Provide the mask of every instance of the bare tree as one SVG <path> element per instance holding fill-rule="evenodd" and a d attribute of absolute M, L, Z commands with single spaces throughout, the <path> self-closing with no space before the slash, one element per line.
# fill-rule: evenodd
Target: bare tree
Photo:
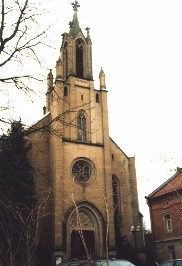
<path fill-rule="evenodd" d="M 45 37 L 45 30 L 41 30 L 39 23 L 40 19 L 39 20 L 40 15 L 38 5 L 39 5 L 36 1 L 36 5 L 30 0 L 25 0 L 7 1 L 1 0 L 1 6 L 0 39 L 0 63 L 1 71 L 0 82 L 5 83 L 12 83 L 19 89 L 27 91 L 29 88 L 25 81 L 28 79 L 35 79 L 37 78 L 30 74 L 26 74 L 25 65 L 25 60 L 28 60 L 28 64 L 34 60 L 40 63 L 40 61 L 37 54 L 36 47 L 41 45 L 45 45 L 44 41 Z M 10 68 L 11 66 L 11 71 L 5 71 Z M 16 68 L 12 69 L 12 66 L 16 66 Z"/>
<path fill-rule="evenodd" d="M 34 88 L 39 88 L 45 79 L 45 75 L 42 75 L 43 59 L 43 55 L 40 51 L 49 47 L 48 42 L 47 35 L 51 22 L 48 20 L 43 20 L 42 16 L 47 14 L 46 7 L 44 9 L 39 1 L 27 0 L 16 0 L 12 1 L 6 0 L 1 0 L 0 3 L 0 65 L 0 106 L 1 116 L 0 118 L 1 130 L 7 127 L 4 123 L 11 123 L 10 118 L 13 117 L 12 112 L 15 105 L 14 100 L 16 98 L 11 95 L 22 98 L 24 92 L 30 101 L 34 95 L 41 92 L 37 89 Z"/>
<path fill-rule="evenodd" d="M 51 189 L 47 189 L 49 190 L 44 191 L 35 205 L 31 207 L 27 207 L 27 206 L 18 202 L 10 201 L 2 191 L 0 191 L 0 232 L 1 236 L 0 253 L 0 265 L 6 266 L 4 265 L 13 266 L 17 265 L 21 266 L 25 265 L 29 266 L 36 265 L 36 257 L 41 241 L 41 227 L 43 226 L 45 217 L 49 216 L 50 214 L 48 210 L 48 203 L 51 193 Z"/>

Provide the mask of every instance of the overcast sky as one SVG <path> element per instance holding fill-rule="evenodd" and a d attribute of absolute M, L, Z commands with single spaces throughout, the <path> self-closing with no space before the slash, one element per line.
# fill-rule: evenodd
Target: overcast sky
<path fill-rule="evenodd" d="M 95 84 L 95 88 L 99 90 L 98 79 L 101 66 L 106 74 L 106 84 L 108 92 L 108 104 L 109 114 L 110 136 L 128 156 L 135 156 L 138 185 L 140 208 L 147 226 L 150 227 L 148 209 L 145 197 L 175 173 L 176 167 L 182 167 L 182 150 L 181 146 L 182 132 L 181 120 L 182 62 L 182 0 L 166 0 L 115 0 L 111 1 L 97 0 L 79 0 L 80 6 L 78 10 L 78 16 L 82 32 L 86 33 L 85 28 L 89 26 L 93 50 L 93 68 Z M 48 14 L 42 17 L 46 24 L 56 21 L 49 36 L 49 40 L 52 46 L 56 48 L 49 53 L 42 51 L 47 69 L 55 69 L 55 63 L 58 57 L 62 38 L 61 33 L 69 31 L 69 23 L 74 15 L 70 0 L 45 0 L 45 9 L 49 10 Z M 45 104 L 44 96 L 39 103 L 35 100 L 31 115 L 27 104 L 22 115 L 22 108 L 19 103 L 15 112 L 20 112 L 22 119 L 33 122 L 42 116 L 42 108 Z M 46 85 L 42 92 L 46 92 Z"/>

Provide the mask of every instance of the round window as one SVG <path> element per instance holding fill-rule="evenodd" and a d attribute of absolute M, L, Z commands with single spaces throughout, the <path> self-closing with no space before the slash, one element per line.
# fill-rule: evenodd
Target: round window
<path fill-rule="evenodd" d="M 90 179 L 92 172 L 92 168 L 91 166 L 87 161 L 83 160 L 78 160 L 80 161 L 76 161 L 73 166 L 72 170 L 72 174 L 73 174 L 75 179 L 80 182 L 85 183 Z"/>

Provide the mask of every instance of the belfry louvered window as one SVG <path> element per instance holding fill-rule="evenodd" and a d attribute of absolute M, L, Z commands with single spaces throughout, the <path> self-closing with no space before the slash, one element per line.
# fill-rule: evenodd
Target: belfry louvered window
<path fill-rule="evenodd" d="M 64 50 L 65 62 L 65 74 L 67 77 L 68 73 L 68 54 L 67 41 L 64 46 Z"/>
<path fill-rule="evenodd" d="M 77 122 L 78 136 L 78 140 L 85 141 L 86 141 L 86 119 L 85 114 L 83 110 L 82 110 L 78 113 Z"/>
<path fill-rule="evenodd" d="M 78 39 L 80 40 L 77 40 L 76 45 L 76 76 L 80 78 L 83 78 L 83 44 L 82 40 Z"/>

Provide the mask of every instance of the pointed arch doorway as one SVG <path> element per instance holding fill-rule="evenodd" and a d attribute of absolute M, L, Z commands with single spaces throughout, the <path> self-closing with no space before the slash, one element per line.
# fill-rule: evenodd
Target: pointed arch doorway
<path fill-rule="evenodd" d="M 85 203 L 78 204 L 77 208 L 72 211 L 69 216 L 67 226 L 67 243 L 68 257 L 72 258 L 95 257 L 103 257 L 103 245 L 104 247 L 103 240 L 103 222 L 102 218 L 100 214 L 95 207 L 89 205 Z"/>

